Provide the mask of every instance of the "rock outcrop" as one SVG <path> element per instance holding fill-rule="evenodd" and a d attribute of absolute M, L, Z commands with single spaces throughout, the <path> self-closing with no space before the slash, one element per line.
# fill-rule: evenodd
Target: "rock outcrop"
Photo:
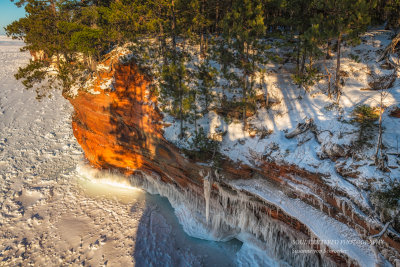
<path fill-rule="evenodd" d="M 122 63 L 117 59 L 110 58 L 102 64 L 108 66 L 107 70 L 100 72 L 91 92 L 80 90 L 76 97 L 68 97 L 75 110 L 72 123 L 74 134 L 84 151 L 87 159 L 94 167 L 106 169 L 117 169 L 128 175 L 143 174 L 157 176 L 162 181 L 184 191 L 190 189 L 202 199 L 204 190 L 204 173 L 215 173 L 209 167 L 187 159 L 177 148 L 163 137 L 163 118 L 157 107 L 157 98 L 150 90 L 151 79 L 145 76 L 134 63 Z M 255 166 L 247 166 L 225 160 L 218 175 L 211 180 L 211 196 L 217 197 L 222 190 L 233 190 L 227 182 L 238 179 L 265 179 L 274 184 L 289 197 L 299 199 L 356 230 L 363 239 L 378 233 L 382 229 L 382 225 L 371 224 L 366 218 L 371 212 L 356 201 L 325 182 L 329 177 L 316 173 L 310 173 L 295 166 L 283 166 L 273 162 L 262 162 Z M 313 236 L 312 232 L 306 225 L 289 214 L 279 211 L 279 207 L 268 203 L 256 196 L 246 193 L 260 207 L 255 213 L 268 215 L 271 219 L 279 222 L 304 237 L 309 238 Z M 384 242 L 378 246 L 379 250 L 390 250 L 389 257 L 399 257 L 400 241 L 396 235 L 388 232 L 383 238 Z M 327 253 L 327 257 L 338 265 L 356 264 L 346 254 L 334 253 Z M 112 85 L 105 89 L 100 86 L 110 79 L 114 80 Z M 337 155 L 343 152 L 334 150 Z M 313 248 L 320 249 L 315 244 Z M 300 189 L 307 187 L 307 191 Z"/>

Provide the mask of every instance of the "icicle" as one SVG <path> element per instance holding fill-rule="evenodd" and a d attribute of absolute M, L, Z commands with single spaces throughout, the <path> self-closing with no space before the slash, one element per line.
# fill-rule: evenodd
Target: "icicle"
<path fill-rule="evenodd" d="M 212 182 L 210 181 L 211 179 L 211 177 L 209 173 L 206 177 L 205 176 L 203 182 L 204 192 L 204 196 L 206 204 L 206 221 L 208 225 L 209 220 L 210 206 L 210 202 L 211 186 Z"/>
<path fill-rule="evenodd" d="M 343 201 L 342 204 L 342 211 L 345 216 L 346 214 L 346 201 Z"/>
<path fill-rule="evenodd" d="M 323 206 L 324 208 L 323 201 L 320 199 L 318 199 L 319 203 L 320 211 L 323 211 Z"/>
<path fill-rule="evenodd" d="M 296 231 L 275 219 L 272 219 L 270 215 L 276 211 L 277 216 L 281 212 L 278 207 L 268 206 L 267 212 L 263 211 L 266 205 L 254 200 L 248 195 L 240 191 L 229 187 L 219 182 L 215 179 L 211 179 L 211 173 L 207 174 L 203 181 L 203 188 L 189 185 L 185 187 L 180 187 L 179 184 L 168 183 L 164 183 L 157 174 L 150 175 L 142 172 L 142 176 L 132 176 L 130 179 L 133 186 L 140 187 L 151 193 L 159 194 L 168 198 L 175 211 L 177 217 L 185 232 L 192 236 L 204 239 L 219 241 L 225 241 L 235 237 L 239 237 L 243 234 L 250 235 L 266 246 L 267 245 L 272 256 L 280 259 L 293 266 L 301 266 L 306 262 L 318 262 L 318 256 L 313 254 L 291 253 L 292 249 L 297 249 L 302 247 L 307 248 L 308 246 L 301 244 L 295 244 L 292 242 L 303 235 L 298 236 Z M 326 256 L 322 255 L 323 266 L 335 266 Z M 212 185 L 219 189 L 211 193 Z M 314 234 L 310 233 L 312 239 L 318 239 Z"/>
<path fill-rule="evenodd" d="M 338 208 L 342 207 L 341 206 L 342 201 L 341 200 L 340 198 L 335 197 L 335 200 Z"/>
<path fill-rule="evenodd" d="M 326 247 L 325 243 L 321 242 L 320 245 L 320 250 L 323 251 L 322 253 L 324 254 L 324 251 L 326 251 Z"/>

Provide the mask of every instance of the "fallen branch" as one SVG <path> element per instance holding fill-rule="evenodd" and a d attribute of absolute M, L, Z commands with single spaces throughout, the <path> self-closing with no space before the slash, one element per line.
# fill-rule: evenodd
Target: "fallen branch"
<path fill-rule="evenodd" d="M 397 78 L 396 72 L 393 73 L 385 76 L 377 77 L 374 78 L 373 81 L 368 84 L 370 88 L 366 89 L 368 90 L 372 90 L 377 91 L 382 89 L 383 88 L 387 90 L 387 89 L 392 88 Z"/>
<path fill-rule="evenodd" d="M 376 238 L 380 239 L 387 230 L 390 225 L 393 221 L 392 219 L 391 221 L 387 222 L 384 227 L 381 231 L 381 232 L 377 234 L 370 237 L 371 238 Z"/>
<path fill-rule="evenodd" d="M 313 127 L 314 127 L 314 123 L 312 118 L 307 120 L 303 123 L 301 123 L 297 124 L 296 129 L 289 133 L 285 134 L 285 137 L 289 139 L 293 138 L 298 135 L 305 132 Z"/>
<path fill-rule="evenodd" d="M 384 59 L 386 59 L 390 65 L 389 59 L 390 55 L 390 54 L 394 53 L 396 50 L 398 43 L 399 45 L 400 39 L 400 31 L 392 40 L 390 44 L 385 48 L 380 57 L 379 57 L 377 61 L 379 62 L 383 60 Z"/>
<path fill-rule="evenodd" d="M 370 236 L 369 239 L 371 240 L 373 238 L 377 238 L 379 240 L 385 233 L 388 229 L 391 223 L 393 223 L 396 217 L 397 218 L 400 214 L 400 209 L 395 216 L 393 216 L 392 220 L 391 220 L 385 224 L 385 225 L 382 230 L 378 234 Z"/>

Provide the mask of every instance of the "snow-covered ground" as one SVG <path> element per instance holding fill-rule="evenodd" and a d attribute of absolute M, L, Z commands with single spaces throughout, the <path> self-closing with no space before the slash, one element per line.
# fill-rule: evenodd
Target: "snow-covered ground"
<path fill-rule="evenodd" d="M 367 105 L 373 108 L 380 107 L 380 90 L 371 90 L 369 83 L 374 82 L 374 77 L 390 76 L 394 71 L 382 68 L 382 62 L 377 61 L 385 47 L 389 44 L 394 33 L 377 26 L 361 36 L 361 42 L 358 46 L 345 45 L 342 49 L 341 71 L 343 72 L 342 85 L 342 94 L 339 105 L 335 105 L 335 96 L 328 98 L 328 84 L 326 76 L 314 85 L 309 87 L 307 92 L 293 83 L 292 76 L 296 67 L 292 59 L 283 64 L 271 62 L 265 65 L 266 73 L 256 78 L 259 83 L 263 75 L 264 84 L 256 84 L 258 94 L 266 94 L 276 103 L 269 108 L 259 107 L 254 116 L 248 118 L 249 130 L 243 131 L 243 122 L 235 119 L 229 120 L 211 110 L 196 122 L 211 137 L 217 133 L 222 133 L 220 152 L 228 158 L 253 166 L 263 164 L 262 158 L 282 164 L 295 165 L 312 172 L 321 173 L 327 175 L 326 183 L 344 192 L 361 207 L 369 208 L 368 201 L 362 194 L 360 189 L 377 189 L 400 176 L 399 160 L 397 155 L 399 151 L 400 127 L 400 119 L 388 116 L 390 112 L 400 104 L 400 80 L 396 79 L 392 87 L 387 90 L 382 102 L 386 110 L 383 114 L 383 142 L 388 158 L 388 171 L 383 172 L 373 165 L 373 158 L 378 137 L 378 129 L 374 130 L 372 138 L 360 141 L 370 144 L 357 150 L 354 145 L 360 133 L 359 126 L 352 121 L 354 117 L 353 112 L 357 106 Z M 165 120 L 171 125 L 165 129 L 165 138 L 180 147 L 189 149 L 195 130 L 193 123 L 185 123 L 188 138 L 179 139 L 180 125 L 172 116 L 165 114 Z M 311 119 L 313 121 L 317 134 L 307 131 L 290 139 L 285 136 L 288 132 L 295 130 L 297 125 Z M 313 65 L 320 70 L 321 74 L 326 75 L 326 67 L 330 70 L 332 77 L 331 82 L 334 82 L 336 56 L 328 60 L 317 60 Z M 216 95 L 224 94 L 227 99 L 241 97 L 240 90 L 234 89 L 223 89 L 223 84 L 227 83 L 224 78 L 219 78 L 219 84 L 214 90 Z M 343 148 L 342 155 L 333 160 L 327 156 L 336 144 Z M 337 168 L 343 168 L 349 173 L 355 173 L 356 177 L 343 177 L 337 173 Z M 212 63 L 218 69 L 222 68 L 216 63 Z M 399 77 L 399 70 L 394 76 Z M 269 133 L 263 135 L 262 130 Z M 280 51 L 283 57 L 285 51 Z"/>
<path fill-rule="evenodd" d="M 117 175 L 102 174 L 103 181 L 93 181 L 93 176 L 99 176 L 96 171 L 84 165 L 84 157 L 81 149 L 73 136 L 70 123 L 72 108 L 59 92 L 55 92 L 52 97 L 37 102 L 34 91 L 27 91 L 13 76 L 19 66 L 27 62 L 30 54 L 18 52 L 22 43 L 0 36 L 0 228 L 0 266 L 32 265 L 38 266 L 82 265 L 99 266 L 131 266 L 135 263 L 139 266 L 234 266 L 235 253 L 239 251 L 242 242 L 232 241 L 227 243 L 206 241 L 192 238 L 185 234 L 167 200 L 158 196 L 150 195 L 141 190 L 123 184 Z M 249 261 L 244 250 L 237 256 L 244 264 Z"/>
<path fill-rule="evenodd" d="M 34 91 L 27 91 L 12 77 L 18 68 L 29 59 L 29 54 L 19 52 L 20 43 L 0 37 L 0 167 L 0 264 L 13 265 L 19 264 L 58 265 L 65 263 L 99 265 L 145 266 L 161 264 L 167 266 L 206 265 L 217 266 L 241 264 L 250 266 L 262 257 L 247 242 L 240 249 L 241 241 L 211 242 L 192 238 L 185 234 L 167 200 L 158 196 L 153 196 L 124 184 L 118 176 L 105 173 L 99 173 L 84 164 L 83 154 L 72 133 L 70 119 L 72 108 L 59 92 L 54 92 L 53 97 L 36 101 Z M 389 154 L 388 163 L 391 173 L 384 173 L 371 166 L 373 149 L 365 149 L 356 157 L 346 155 L 335 162 L 323 156 L 324 149 L 336 143 L 348 148 L 358 136 L 358 127 L 351 122 L 354 106 L 365 104 L 375 107 L 379 104 L 379 92 L 360 90 L 367 88 L 371 73 L 388 75 L 391 71 L 381 69 L 375 59 L 390 40 L 390 32 L 377 29 L 364 34 L 362 45 L 344 48 L 343 69 L 347 74 L 344 80 L 343 93 L 338 109 L 326 95 L 326 83 L 322 82 L 311 88 L 309 93 L 305 93 L 292 83 L 289 70 L 294 66 L 289 62 L 282 67 L 278 64 L 267 64 L 266 87 L 271 98 L 281 102 L 268 110 L 261 108 L 249 121 L 251 128 L 270 130 L 270 134 L 266 136 L 243 131 L 242 123 L 236 121 L 228 122 L 212 111 L 197 121 L 211 135 L 216 132 L 225 132 L 221 145 L 221 153 L 234 160 L 257 166 L 260 157 L 283 163 L 294 164 L 313 172 L 321 172 L 327 174 L 326 182 L 346 192 L 359 206 L 369 208 L 368 196 L 361 190 L 370 186 L 378 188 L 391 179 L 398 179 L 400 172 L 397 157 Z M 322 226 L 309 220 L 323 215 L 312 209 L 315 216 L 303 212 L 303 203 L 291 203 L 282 195 L 269 193 L 267 185 L 239 181 L 232 186 L 253 193 L 270 202 L 277 204 L 285 211 L 311 227 L 315 235 L 322 239 L 347 239 L 358 240 L 357 235 L 332 222 Z M 385 128 L 383 139 L 387 152 L 397 153 L 400 119 L 388 117 L 385 111 L 383 124 Z M 285 132 L 295 129 L 297 124 L 312 118 L 319 133 L 317 136 L 308 131 L 290 139 L 285 138 Z M 349 255 L 361 263 L 372 262 L 373 257 L 369 247 L 354 247 L 351 243 L 347 249 Z M 178 143 L 179 125 L 172 117 L 166 115 L 166 121 L 173 123 L 165 132 L 165 138 L 184 148 L 188 143 L 186 139 Z M 396 81 L 384 101 L 386 106 L 392 108 L 400 103 L 400 81 Z M 359 172 L 358 178 L 342 178 L 336 171 L 338 164 Z M 266 265 L 276 265 L 269 259 L 262 259 Z M 104 177 L 102 181 L 93 181 L 94 176 Z M 361 60 L 351 60 L 350 54 L 358 56 Z M 187 124 L 188 131 L 193 130 L 193 125 Z M 333 60 L 327 63 L 329 68 L 333 66 Z M 113 86 L 106 82 L 104 87 Z M 324 229 L 329 224 L 330 231 Z"/>
<path fill-rule="evenodd" d="M 259 106 L 253 117 L 248 118 L 249 130 L 244 130 L 243 122 L 236 119 L 228 120 L 213 110 L 197 120 L 198 128 L 202 127 L 210 138 L 221 132 L 220 152 L 228 158 L 257 168 L 269 161 L 284 165 L 295 165 L 310 172 L 323 174 L 325 183 L 345 194 L 346 199 L 343 203 L 338 197 L 337 202 L 347 204 L 347 197 L 364 210 L 373 211 L 369 194 L 380 189 L 392 181 L 400 181 L 399 154 L 400 118 L 388 116 L 390 112 L 398 108 L 400 103 L 400 91 L 399 70 L 388 69 L 383 65 L 384 61 L 377 61 L 385 47 L 390 43 L 394 33 L 379 27 L 371 29 L 361 37 L 361 44 L 354 46 L 347 44 L 343 47 L 341 64 L 342 78 L 342 94 L 339 105 L 335 104 L 335 97 L 329 99 L 327 77 L 323 77 L 319 82 L 305 90 L 294 84 L 292 76 L 296 67 L 295 62 L 289 60 L 283 64 L 270 63 L 265 65 L 264 84 L 256 84 L 258 95 L 268 93 L 269 99 L 276 103 L 267 109 Z M 275 195 L 262 181 L 247 180 L 229 183 L 237 188 L 259 196 L 269 202 L 277 204 L 281 209 L 305 223 L 319 239 L 361 240 L 356 232 L 330 218 L 302 202 L 290 201 L 282 194 Z M 374 163 L 374 155 L 378 138 L 378 126 L 374 129 L 371 136 L 358 140 L 360 133 L 360 126 L 354 122 L 354 111 L 358 106 L 366 105 L 377 111 L 382 102 L 384 109 L 382 119 L 384 152 L 387 156 L 386 169 L 380 171 Z M 176 119 L 165 113 L 165 119 L 169 124 L 164 133 L 166 139 L 183 148 L 190 149 L 195 130 L 193 123 L 186 123 L 186 138 L 179 139 L 180 125 Z M 374 255 L 370 247 L 366 246 L 346 247 L 347 254 L 364 266 L 374 263 Z M 222 93 L 224 98 L 240 97 L 240 92 L 234 88 L 229 90 L 223 89 L 224 79 L 220 78 L 219 83 L 213 90 L 216 96 Z M 335 55 L 329 60 L 319 60 L 313 63 L 325 76 L 327 68 L 335 75 Z M 313 121 L 313 131 L 307 130 L 291 138 L 286 137 L 300 125 L 308 121 Z M 377 83 L 376 89 L 370 86 L 382 77 L 395 77 L 393 84 L 383 93 L 377 89 L 385 87 L 385 82 Z M 356 208 L 356 213 L 373 225 L 382 225 L 379 219 L 368 216 Z M 286 186 L 295 188 L 300 194 L 307 192 L 307 187 L 300 187 L 290 183 Z M 344 150 L 338 155 L 332 156 L 333 147 L 339 147 Z M 359 141 L 364 142 L 364 146 L 356 147 Z M 214 66 L 220 70 L 219 65 L 214 61 Z"/>

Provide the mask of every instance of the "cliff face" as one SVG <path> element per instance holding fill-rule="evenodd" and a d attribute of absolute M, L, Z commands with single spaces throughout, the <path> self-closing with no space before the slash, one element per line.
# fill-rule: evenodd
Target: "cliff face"
<path fill-rule="evenodd" d="M 199 173 L 208 167 L 200 166 L 184 158 L 178 149 L 163 138 L 163 127 L 162 116 L 158 110 L 156 97 L 151 94 L 148 89 L 150 82 L 138 69 L 135 64 L 116 64 L 107 60 L 104 64 L 109 64 L 112 70 L 100 73 L 93 88 L 95 93 L 91 92 L 80 91 L 76 97 L 68 98 L 73 106 L 75 111 L 72 122 L 73 133 L 85 152 L 85 156 L 92 165 L 98 168 L 116 168 L 127 174 L 133 174 L 138 170 L 149 172 L 154 172 L 160 175 L 164 181 L 172 180 L 184 187 L 189 183 L 201 187 L 203 178 Z M 248 177 L 252 170 L 248 168 L 237 169 L 227 165 L 226 172 L 233 178 Z M 100 88 L 102 82 L 111 78 L 115 80 L 112 89 L 104 90 Z"/>
<path fill-rule="evenodd" d="M 69 99 L 75 110 L 72 123 L 74 135 L 82 147 L 89 162 L 96 168 L 117 169 L 129 175 L 143 173 L 159 177 L 165 183 L 184 191 L 190 189 L 203 200 L 204 194 L 204 173 L 215 173 L 208 167 L 186 159 L 178 149 L 163 137 L 163 127 L 162 116 L 157 108 L 157 98 L 149 91 L 150 79 L 143 75 L 134 63 L 121 64 L 118 60 L 110 59 L 102 64 L 109 66 L 107 71 L 100 72 L 94 85 L 93 92 L 80 91 L 76 97 Z M 289 197 L 295 199 L 299 199 L 325 213 L 336 220 L 341 222 L 356 230 L 362 238 L 375 234 L 381 230 L 381 226 L 372 225 L 360 214 L 359 210 L 368 215 L 368 211 L 359 206 L 347 196 L 335 190 L 325 183 L 322 175 L 308 172 L 293 166 L 281 166 L 271 162 L 263 162 L 257 167 L 245 166 L 225 160 L 222 165 L 222 171 L 211 180 L 211 198 L 218 198 L 223 190 L 236 191 L 229 186 L 229 181 L 240 179 L 264 179 L 272 183 Z M 308 226 L 291 215 L 281 211 L 278 206 L 267 203 L 258 197 L 247 192 L 248 198 L 257 203 L 259 208 L 254 216 L 259 217 L 263 214 L 284 224 L 286 228 L 290 229 L 307 238 L 314 236 Z M 400 250 L 399 240 L 392 235 L 382 237 L 386 241 L 377 248 L 382 251 L 387 251 L 388 255 L 397 255 Z M 345 254 L 327 253 L 327 256 L 337 264 L 347 264 L 352 260 Z M 103 82 L 111 78 L 115 80 L 112 86 L 104 90 L 100 88 Z M 298 188 L 306 188 L 307 192 L 303 190 Z M 320 249 L 315 244 L 313 248 Z"/>
<path fill-rule="evenodd" d="M 160 116 L 153 107 L 151 101 L 155 99 L 146 94 L 146 87 L 149 83 L 145 77 L 137 72 L 135 67 L 127 65 L 118 65 L 115 73 L 116 83 L 113 90 L 106 91 L 98 90 L 99 94 L 94 94 L 86 92 L 79 92 L 79 96 L 70 100 L 76 111 L 73 118 L 73 128 L 75 135 L 85 152 L 87 159 L 95 166 L 101 168 L 107 167 L 136 169 L 150 167 L 150 161 L 155 155 L 157 144 L 162 141 L 161 126 L 156 122 L 160 121 Z M 108 73 L 103 73 L 101 79 L 111 78 Z"/>

